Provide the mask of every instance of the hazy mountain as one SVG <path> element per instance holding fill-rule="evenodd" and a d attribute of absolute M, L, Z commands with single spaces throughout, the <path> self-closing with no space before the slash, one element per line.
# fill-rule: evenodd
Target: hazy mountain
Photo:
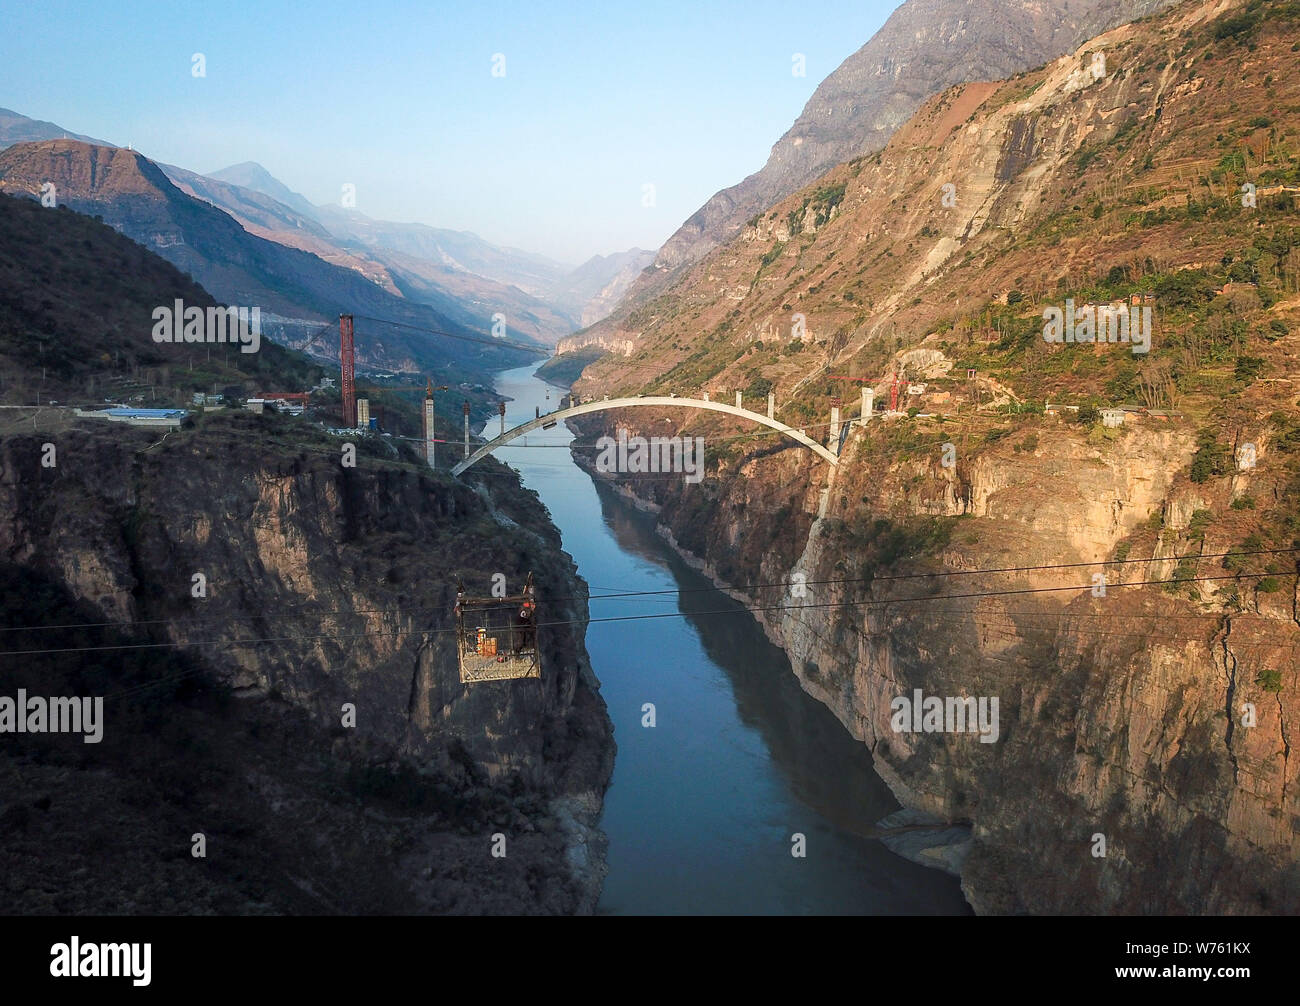
<path fill-rule="evenodd" d="M 259 189 L 225 181 L 177 167 L 159 163 L 158 165 L 171 181 L 190 194 L 212 203 L 243 220 L 270 231 L 300 231 L 304 234 L 327 242 L 332 240 L 332 234 L 318 222 L 313 212 L 305 212 Z"/>
<path fill-rule="evenodd" d="M 624 252 L 595 256 L 568 274 L 553 297 L 568 298 L 579 312 L 581 324 L 585 326 L 593 324 L 608 315 L 644 269 L 654 261 L 655 252 L 636 248 Z"/>
<path fill-rule="evenodd" d="M 534 304 L 515 305 L 500 291 L 481 289 L 474 294 L 486 305 L 496 302 L 507 316 L 531 317 L 540 325 L 548 312 L 540 308 L 543 303 L 566 318 L 569 326 L 555 335 L 551 326 L 537 336 L 553 343 L 576 328 L 593 323 L 608 314 L 643 268 L 652 260 L 654 254 L 638 249 L 593 258 L 573 269 L 538 254 L 492 244 L 473 233 L 435 228 L 422 224 L 375 220 L 358 212 L 326 204 L 315 208 L 322 222 L 336 235 L 362 248 L 393 270 L 415 270 L 425 282 L 444 283 L 464 289 L 468 275 L 482 277 L 536 298 Z M 417 262 L 428 264 L 418 269 Z"/>
<path fill-rule="evenodd" d="M 248 161 L 205 175 L 177 166 L 157 164 L 170 181 L 185 193 L 205 201 L 235 218 L 250 234 L 312 254 L 333 265 L 352 270 L 390 294 L 424 303 L 469 327 L 489 331 L 494 314 L 506 315 L 508 335 L 554 345 L 559 339 L 607 314 L 645 263 L 639 250 L 594 258 L 575 269 L 541 255 L 493 244 L 469 232 L 375 220 L 355 211 L 329 205 L 317 207 L 256 162 Z M 115 146 L 6 109 L 0 109 L 0 150 L 11 144 L 70 138 L 103 148 Z"/>
<path fill-rule="evenodd" d="M 17 143 L 52 139 L 69 138 L 103 146 L 113 145 L 93 138 L 70 132 L 54 123 L 30 118 L 8 109 L 0 108 L 0 148 Z"/>
<path fill-rule="evenodd" d="M 303 196 L 289 188 L 273 176 L 262 165 L 251 161 L 234 165 L 208 174 L 208 178 L 225 182 L 269 196 L 278 202 L 295 210 L 304 217 L 314 220 L 318 220 L 315 207 Z"/>
<path fill-rule="evenodd" d="M 155 163 L 134 152 L 66 139 L 14 145 L 0 153 L 0 191 L 36 197 L 45 181 L 55 182 L 59 204 L 98 217 L 189 273 L 222 303 L 262 307 L 264 331 L 294 346 L 332 322 L 342 312 L 460 335 L 482 336 L 487 326 L 475 329 L 435 309 L 393 295 L 355 270 L 332 265 L 312 254 L 252 235 L 227 213 L 178 189 Z M 414 367 L 458 363 L 484 370 L 518 358 L 507 351 L 370 322 L 358 324 L 358 360 L 388 367 Z M 336 343 L 325 337 L 316 348 L 329 354 Z"/>
<path fill-rule="evenodd" d="M 435 262 L 514 286 L 534 296 L 546 296 L 570 272 L 570 267 L 540 255 L 513 248 L 497 246 L 470 232 L 436 228 L 417 223 L 398 223 L 373 219 L 355 210 L 323 203 L 315 208 L 320 220 L 336 235 L 352 239 L 369 248 L 394 251 Z"/>
<path fill-rule="evenodd" d="M 505 314 L 508 337 L 524 337 L 551 346 L 578 327 L 578 312 L 568 312 L 500 282 L 434 262 L 366 246 L 352 238 L 336 235 L 317 221 L 314 208 L 309 216 L 265 193 L 264 189 L 290 191 L 256 164 L 238 166 L 249 178 L 260 179 L 261 189 L 255 189 L 166 165 L 159 165 L 180 189 L 207 201 L 233 216 L 249 232 L 284 245 L 308 251 L 328 262 L 354 270 L 392 294 L 428 304 L 469 328 L 489 330 L 495 313 Z"/>

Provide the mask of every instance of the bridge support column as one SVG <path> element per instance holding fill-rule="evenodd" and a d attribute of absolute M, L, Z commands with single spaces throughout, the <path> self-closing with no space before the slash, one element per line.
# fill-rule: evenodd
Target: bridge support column
<path fill-rule="evenodd" d="M 710 392 L 704 390 L 703 395 L 703 400 L 707 402 L 711 400 L 710 397 Z"/>
<path fill-rule="evenodd" d="M 735 404 L 737 408 L 742 408 L 742 392 L 737 390 Z"/>
<path fill-rule="evenodd" d="M 467 459 L 469 455 L 469 435 L 470 437 L 469 427 L 470 407 L 466 401 L 463 405 L 464 433 L 464 457 Z"/>
<path fill-rule="evenodd" d="M 864 386 L 861 390 L 862 409 L 860 423 L 865 424 L 872 416 L 874 405 L 874 389 Z"/>
<path fill-rule="evenodd" d="M 768 419 L 774 419 L 775 405 L 775 398 L 774 393 L 769 393 L 768 395 L 767 412 Z"/>
<path fill-rule="evenodd" d="M 830 417 L 830 442 L 828 446 L 834 453 L 838 454 L 839 450 L 840 432 L 840 410 L 838 406 L 832 406 Z"/>
<path fill-rule="evenodd" d="M 504 436 L 506 429 L 506 406 L 504 402 L 500 402 L 499 405 L 500 427 L 500 434 Z"/>
<path fill-rule="evenodd" d="M 425 449 L 427 465 L 431 468 L 435 468 L 435 416 L 433 399 L 431 393 L 426 398 L 424 404 Z"/>

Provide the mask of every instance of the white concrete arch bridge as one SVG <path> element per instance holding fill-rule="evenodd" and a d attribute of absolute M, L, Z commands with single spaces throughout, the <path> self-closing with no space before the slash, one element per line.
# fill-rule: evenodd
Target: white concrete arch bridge
<path fill-rule="evenodd" d="M 768 410 L 766 415 L 748 410 L 741 406 L 741 393 L 737 392 L 736 405 L 704 399 L 696 399 L 671 396 L 654 396 L 593 400 L 539 416 L 502 433 L 470 454 L 466 439 L 466 457 L 452 468 L 453 475 L 459 475 L 496 449 L 533 430 L 554 425 L 571 417 L 614 409 L 645 407 L 663 407 L 699 409 L 732 415 L 773 429 L 813 451 L 833 466 L 838 466 L 839 459 L 836 452 L 840 445 L 839 408 L 832 409 L 830 442 L 833 449 L 829 449 L 802 432 L 774 419 L 774 396 L 768 395 Z"/>

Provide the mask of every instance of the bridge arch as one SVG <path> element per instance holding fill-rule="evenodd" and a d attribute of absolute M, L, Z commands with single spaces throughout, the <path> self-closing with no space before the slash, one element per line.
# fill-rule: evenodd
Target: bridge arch
<path fill-rule="evenodd" d="M 666 396 L 648 396 L 644 397 L 596 400 L 546 414 L 519 425 L 481 446 L 470 455 L 452 468 L 452 473 L 457 476 L 499 447 L 535 429 L 581 415 L 613 409 L 662 406 L 702 409 L 736 416 L 774 429 L 813 451 L 833 465 L 838 465 L 838 457 L 828 449 L 799 431 L 765 415 L 721 402 Z"/>

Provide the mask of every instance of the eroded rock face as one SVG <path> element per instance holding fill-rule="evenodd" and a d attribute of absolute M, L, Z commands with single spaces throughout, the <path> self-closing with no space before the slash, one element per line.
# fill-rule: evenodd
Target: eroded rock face
<path fill-rule="evenodd" d="M 253 430 L 255 417 L 238 415 L 207 424 L 202 437 L 179 433 L 151 448 L 159 433 L 91 425 L 60 436 L 57 469 L 39 467 L 40 437 L 10 437 L 1 442 L 0 553 L 58 585 L 111 620 L 144 623 L 143 634 L 200 658 L 205 674 L 247 696 L 273 695 L 308 715 L 303 731 L 337 732 L 343 703 L 356 705 L 355 729 L 342 731 L 334 753 L 345 764 L 382 756 L 429 772 L 441 816 L 414 828 L 412 857 L 429 856 L 394 884 L 411 888 L 402 910 L 591 911 L 603 877 L 603 840 L 595 826 L 614 757 L 611 730 L 584 648 L 585 589 L 536 499 L 502 478 L 483 496 L 458 481 L 362 456 L 356 468 L 340 467 L 336 452 L 275 449 Z M 542 679 L 461 685 L 451 630 L 457 576 L 485 594 L 496 571 L 515 589 L 531 570 L 547 622 L 565 623 L 539 631 L 544 670 Z M 493 865 L 486 855 L 467 856 L 450 834 L 442 847 L 435 834 L 468 824 L 520 838 L 518 857 L 535 862 L 536 877 L 563 878 L 563 884 L 529 902 L 528 887 L 475 903 L 475 872 Z M 448 876 L 436 862 L 443 853 L 457 865 L 458 897 L 446 897 Z M 193 597 L 194 575 L 202 576 L 205 596 Z M 508 796 L 497 821 L 488 808 Z M 456 806 L 470 808 L 458 826 Z"/>
<path fill-rule="evenodd" d="M 1191 486 L 1181 474 L 1195 447 L 1188 431 L 1151 425 L 1098 445 L 1063 423 L 1040 430 L 1034 450 L 991 450 L 949 471 L 932 458 L 887 458 L 855 429 L 827 493 L 825 517 L 817 518 L 824 469 L 795 448 L 725 466 L 699 486 L 631 480 L 623 487 L 658 506 L 664 538 L 756 612 L 770 638 L 785 648 L 801 684 L 872 750 L 876 768 L 906 808 L 972 825 L 973 843 L 961 870 L 965 894 L 977 911 L 989 913 L 1286 913 L 1300 906 L 1298 767 L 1290 749 L 1300 702 L 1294 674 L 1284 672 L 1278 692 L 1260 685 L 1262 670 L 1293 667 L 1290 651 L 1300 639 L 1294 581 L 1282 593 L 1251 593 L 1250 580 L 1196 583 L 1199 599 L 1139 583 L 1168 577 L 1176 564 L 1163 556 L 1224 552 L 1230 541 L 1189 538 L 1192 512 L 1226 509 L 1228 486 Z M 890 703 L 919 689 L 926 695 L 998 698 L 998 739 L 985 744 L 973 733 L 896 732 Z M 927 513 L 962 515 L 946 544 L 926 557 L 881 568 L 871 565 L 858 530 L 881 518 L 900 524 Z M 931 570 L 953 572 L 1010 568 L 1018 572 L 862 582 L 862 578 Z M 784 588 L 747 589 L 742 585 L 789 583 L 796 571 L 808 579 L 806 608 Z M 1026 570 L 1022 568 L 1113 559 L 1118 553 L 1150 560 L 1076 569 Z M 1226 575 L 1217 558 L 1200 562 L 1197 575 Z M 1105 569 L 1105 596 L 1093 596 L 1091 573 Z M 1151 516 L 1163 517 L 1163 533 L 1152 530 Z"/>
<path fill-rule="evenodd" d="M 682 270 L 743 232 L 748 219 L 769 209 L 838 164 L 880 149 L 930 96 L 956 84 L 1000 79 L 1052 60 L 1100 32 L 1166 7 L 1168 0 L 1096 0 L 1089 2 L 1010 0 L 975 5 L 969 0 L 911 0 L 899 6 L 875 35 L 822 81 L 791 128 L 774 144 L 765 166 L 740 182 L 718 192 L 684 222 L 657 252 L 654 271 L 640 277 L 605 324 L 579 337 L 578 345 L 595 344 L 622 325 L 629 312 L 655 298 Z M 1007 170 L 1024 166 L 1026 150 L 1006 160 Z"/>

